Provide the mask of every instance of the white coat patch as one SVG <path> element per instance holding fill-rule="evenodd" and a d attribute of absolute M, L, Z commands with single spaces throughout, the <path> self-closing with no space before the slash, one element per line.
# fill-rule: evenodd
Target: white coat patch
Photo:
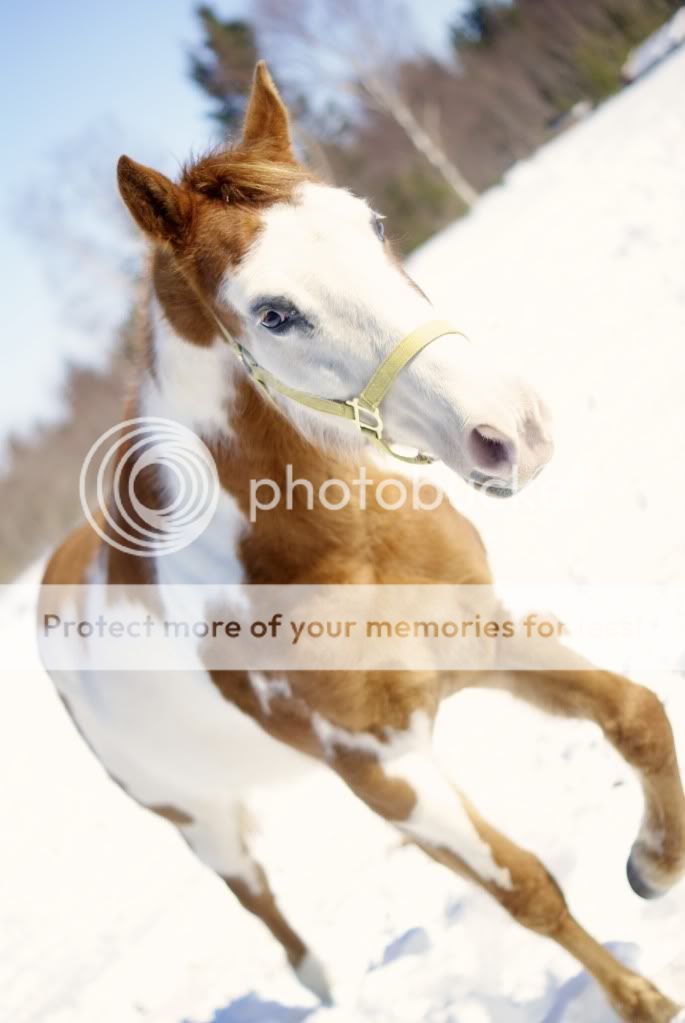
<path fill-rule="evenodd" d="M 405 781 L 416 794 L 416 804 L 408 820 L 395 822 L 398 827 L 420 841 L 448 850 L 461 859 L 484 881 L 495 883 L 499 888 L 511 890 L 513 886 L 510 872 L 496 863 L 490 848 L 477 832 L 462 803 L 458 792 L 452 785 L 432 754 L 430 721 L 425 712 L 417 711 L 412 715 L 409 729 L 403 732 L 388 733 L 387 741 L 383 742 L 368 733 L 352 733 L 334 726 L 316 713 L 311 720 L 328 758 L 333 757 L 336 746 L 377 755 L 387 776 Z"/>
<path fill-rule="evenodd" d="M 210 346 L 196 345 L 178 336 L 164 314 L 157 299 L 155 295 L 150 300 L 151 333 L 155 373 L 146 375 L 141 392 L 140 415 L 168 418 L 185 426 L 197 433 L 207 442 L 229 438 L 229 413 L 234 391 L 234 380 L 237 369 L 234 356 L 218 335 Z"/>

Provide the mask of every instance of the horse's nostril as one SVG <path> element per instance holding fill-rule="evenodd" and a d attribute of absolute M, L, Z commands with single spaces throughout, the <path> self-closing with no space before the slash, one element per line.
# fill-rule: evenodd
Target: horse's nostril
<path fill-rule="evenodd" d="M 511 466 L 513 460 L 513 447 L 510 441 L 495 429 L 488 426 L 483 425 L 473 429 L 470 434 L 468 440 L 469 451 L 476 467 L 485 472 L 491 472 Z"/>

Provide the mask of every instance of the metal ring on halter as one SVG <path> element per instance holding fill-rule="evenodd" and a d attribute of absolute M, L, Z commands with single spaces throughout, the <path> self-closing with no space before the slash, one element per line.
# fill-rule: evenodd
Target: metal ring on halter
<path fill-rule="evenodd" d="M 362 398 L 356 397 L 344 403 L 353 409 L 354 421 L 362 432 L 370 433 L 375 436 L 379 441 L 382 437 L 383 427 L 383 421 L 379 410 L 364 403 Z"/>

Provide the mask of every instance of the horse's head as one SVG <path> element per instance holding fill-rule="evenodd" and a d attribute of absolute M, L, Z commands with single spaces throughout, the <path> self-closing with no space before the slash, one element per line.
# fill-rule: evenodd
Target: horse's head
<path fill-rule="evenodd" d="M 362 392 L 374 373 L 403 338 L 437 317 L 429 300 L 402 270 L 385 238 L 383 218 L 362 199 L 314 180 L 296 161 L 292 152 L 287 111 L 263 63 L 257 69 L 240 145 L 202 159 L 186 169 L 179 184 L 122 156 L 119 166 L 120 190 L 130 211 L 186 289 L 187 301 L 195 304 L 195 317 L 178 317 L 182 333 L 192 344 L 226 344 L 217 330 L 216 316 L 239 342 L 248 363 L 256 364 L 287 388 L 343 402 Z M 384 440 L 433 454 L 470 482 L 500 481 L 494 492 L 509 492 L 535 475 L 551 454 L 543 405 L 527 385 L 499 371 L 486 354 L 462 336 L 445 333 L 403 362 L 382 400 Z M 351 414 L 348 419 L 312 407 L 272 387 L 276 400 L 292 422 L 316 444 L 355 452 L 366 440 Z"/>

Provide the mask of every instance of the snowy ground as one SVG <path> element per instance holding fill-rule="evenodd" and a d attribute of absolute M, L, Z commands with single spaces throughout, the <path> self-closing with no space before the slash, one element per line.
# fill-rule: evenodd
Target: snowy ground
<path fill-rule="evenodd" d="M 335 1008 L 320 1008 L 289 976 L 275 942 L 237 906 L 218 880 L 196 862 L 169 825 L 140 810 L 111 784 L 72 730 L 46 678 L 39 672 L 5 678 L 0 693 L 0 1018 L 17 1023 L 300 1023 L 608 1023 L 612 1017 L 595 988 L 566 955 L 514 925 L 485 897 L 399 842 L 395 835 L 322 774 L 314 774 L 297 800 L 276 790 L 264 818 L 263 855 L 285 909 L 329 966 L 339 999 Z M 493 503 L 457 485 L 454 496 L 482 528 L 498 575 L 505 580 L 685 582 L 683 443 L 685 348 L 685 51 L 652 75 L 514 172 L 503 187 L 488 193 L 471 217 L 430 242 L 413 260 L 413 271 L 433 297 L 446 303 L 468 332 L 520 362 L 522 370 L 537 379 L 557 415 L 558 457 L 536 484 L 513 502 Z M 453 761 L 456 778 L 489 818 L 540 855 L 561 882 L 578 917 L 603 941 L 685 1001 L 685 887 L 657 905 L 639 902 L 624 881 L 624 863 L 641 814 L 637 784 L 591 726 L 552 721 L 499 695 L 469 694 L 455 700 L 440 722 L 438 739 Z M 679 675 L 642 677 L 666 698 L 685 764 L 685 683 Z M 0 626 L 0 643 L 17 642 L 16 620 L 30 608 L 6 605 Z"/>

